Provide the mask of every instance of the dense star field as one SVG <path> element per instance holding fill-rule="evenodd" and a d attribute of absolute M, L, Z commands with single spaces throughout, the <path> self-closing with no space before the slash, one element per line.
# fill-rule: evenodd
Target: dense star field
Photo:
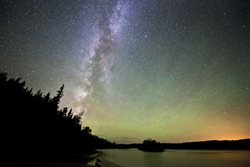
<path fill-rule="evenodd" d="M 1 24 L 0 33 L 0 68 L 4 71 L 9 72 L 9 77 L 22 77 L 26 82 L 28 87 L 36 91 L 40 89 L 44 94 L 51 92 L 53 96 L 61 85 L 65 84 L 64 96 L 61 103 L 61 107 L 68 107 L 73 109 L 74 113 L 82 116 L 83 125 L 91 128 L 94 134 L 118 143 L 128 143 L 141 142 L 145 139 L 152 138 L 162 142 L 180 142 L 204 140 L 240 139 L 250 137 L 250 0 L 209 0 L 205 1 L 195 0 L 165 0 L 63 0 L 59 1 L 41 0 L 34 1 L 28 0 L 5 0 L 0 3 L 0 19 Z"/>

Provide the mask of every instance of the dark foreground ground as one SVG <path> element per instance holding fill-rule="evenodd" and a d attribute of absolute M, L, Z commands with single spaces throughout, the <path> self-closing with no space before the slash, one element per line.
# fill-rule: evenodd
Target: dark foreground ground
<path fill-rule="evenodd" d="M 0 162 L 0 166 L 3 167 L 95 167 L 93 166 L 81 163 L 71 163 L 55 162 L 35 162 L 25 161 L 22 161 L 18 162 Z"/>
<path fill-rule="evenodd" d="M 91 165 L 86 165 L 89 161 L 93 159 L 99 155 L 100 154 L 94 151 L 89 151 L 88 154 L 76 154 L 56 153 L 39 153 L 41 154 L 35 153 L 21 153 L 9 155 L 7 154 L 1 156 L 0 165 L 2 167 L 13 167 L 15 166 L 20 167 L 24 166 L 31 167 L 35 166 L 46 167 L 54 167 L 58 166 L 67 167 L 69 166 L 74 167 L 80 166 L 82 167 L 84 166 L 88 167 Z"/>

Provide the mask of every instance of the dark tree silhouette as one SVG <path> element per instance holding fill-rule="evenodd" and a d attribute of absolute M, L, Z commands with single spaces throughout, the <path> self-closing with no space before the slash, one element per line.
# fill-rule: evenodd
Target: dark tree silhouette
<path fill-rule="evenodd" d="M 25 82 L 21 82 L 21 78 L 13 79 L 7 79 L 7 73 L 0 72 L 0 114 L 0 135 L 1 137 L 0 148 L 1 155 L 23 155 L 25 151 L 31 154 L 44 152 L 51 153 L 85 153 L 96 148 L 100 148 L 111 147 L 112 145 L 109 141 L 100 138 L 91 134 L 92 130 L 88 127 L 81 128 L 81 117 L 73 114 L 72 109 L 64 108 L 59 110 L 59 104 L 63 94 L 64 85 L 61 86 L 55 97 L 51 98 L 49 92 L 47 95 L 43 95 L 40 89 L 34 95 L 31 88 L 25 87 Z"/>
<path fill-rule="evenodd" d="M 157 142 L 157 141 L 150 138 L 148 139 L 143 141 L 143 144 L 139 147 L 138 148 L 139 150 L 146 151 L 157 152 L 161 152 L 165 150 L 161 147 L 160 142 Z"/>
<path fill-rule="evenodd" d="M 143 141 L 143 145 L 154 145 L 161 144 L 155 140 L 154 140 L 150 138 L 148 139 Z"/>
<path fill-rule="evenodd" d="M 86 128 L 83 130 L 86 134 L 91 134 L 92 130 L 88 127 L 84 127 Z"/>

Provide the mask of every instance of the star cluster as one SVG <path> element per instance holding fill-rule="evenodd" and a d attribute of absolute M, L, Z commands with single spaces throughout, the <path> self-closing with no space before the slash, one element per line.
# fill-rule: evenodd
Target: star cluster
<path fill-rule="evenodd" d="M 54 95 L 61 85 L 65 83 L 65 90 L 61 105 L 72 108 L 75 114 L 80 114 L 84 111 L 82 120 L 84 126 L 90 126 L 94 134 L 119 143 L 125 143 L 140 142 L 148 138 L 153 138 L 161 142 L 180 142 L 217 139 L 229 139 L 249 138 L 250 116 L 250 2 L 246 0 L 235 1 L 227 0 L 215 0 L 207 1 L 191 0 L 187 1 L 179 0 L 162 1 L 154 0 L 121 0 L 103 1 L 99 0 L 91 1 L 84 0 L 72 1 L 65 0 L 61 1 L 6 1 L 1 1 L 0 58 L 0 67 L 12 77 L 22 77 L 33 90 L 37 91 L 41 89 L 44 94 L 50 92 Z"/>

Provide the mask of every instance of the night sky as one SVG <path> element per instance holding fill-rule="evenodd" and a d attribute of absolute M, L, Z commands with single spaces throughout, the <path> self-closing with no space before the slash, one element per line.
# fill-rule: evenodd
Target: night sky
<path fill-rule="evenodd" d="M 83 115 L 82 120 L 84 126 L 89 126 L 92 130 L 94 135 L 119 143 L 130 143 L 141 142 L 146 139 L 151 138 L 161 142 L 182 142 L 206 140 L 231 140 L 250 137 L 250 1 L 245 0 L 112 0 L 2 0 L 0 4 L 0 68 L 9 73 L 9 77 L 22 77 L 26 82 L 27 86 L 37 92 L 40 88 L 44 95 L 51 91 L 53 97 L 61 86 L 65 83 L 64 96 L 61 100 L 60 107 L 72 108 L 75 114 Z"/>

